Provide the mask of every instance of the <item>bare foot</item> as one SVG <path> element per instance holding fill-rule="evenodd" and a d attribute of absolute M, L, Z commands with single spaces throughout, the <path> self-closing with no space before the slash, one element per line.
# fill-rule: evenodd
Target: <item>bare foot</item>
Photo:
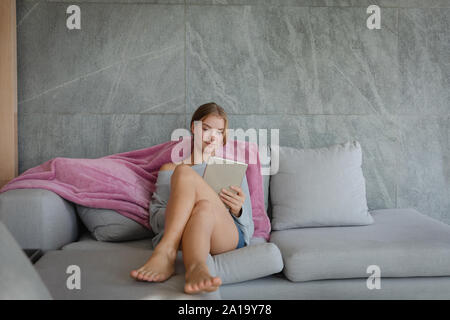
<path fill-rule="evenodd" d="M 217 290 L 222 283 L 221 279 L 218 277 L 212 277 L 209 272 L 207 265 L 203 263 L 203 264 L 194 265 L 190 270 L 187 270 L 185 277 L 186 281 L 184 289 L 187 294 L 196 293 L 201 291 L 205 291 L 210 292 Z"/>
<path fill-rule="evenodd" d="M 159 282 L 164 281 L 171 277 L 175 270 L 174 265 L 177 253 L 176 251 L 172 252 L 167 251 L 163 248 L 155 248 L 151 256 L 147 262 L 140 268 L 136 270 L 131 271 L 130 275 L 137 280 L 144 281 L 155 282 Z"/>

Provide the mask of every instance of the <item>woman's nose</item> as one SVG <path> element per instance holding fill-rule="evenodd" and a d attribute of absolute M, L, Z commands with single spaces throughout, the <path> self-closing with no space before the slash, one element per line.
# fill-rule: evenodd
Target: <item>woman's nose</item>
<path fill-rule="evenodd" d="M 216 134 L 215 132 L 211 134 L 210 140 L 211 142 L 215 142 L 217 139 L 217 132 Z"/>

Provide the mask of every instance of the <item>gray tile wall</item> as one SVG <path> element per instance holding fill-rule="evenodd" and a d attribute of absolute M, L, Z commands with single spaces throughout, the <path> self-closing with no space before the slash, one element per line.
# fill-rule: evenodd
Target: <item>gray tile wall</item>
<path fill-rule="evenodd" d="M 417 1 L 413 0 L 380 1 L 358 0 L 113 0 L 65 1 L 17 0 L 19 108 L 19 173 L 55 157 L 92 158 L 143 148 L 169 140 L 172 129 L 188 127 L 192 112 L 201 104 L 214 100 L 227 110 L 233 128 L 280 128 L 280 144 L 295 147 L 321 147 L 351 139 L 359 140 L 363 148 L 363 166 L 370 209 L 414 207 L 423 213 L 450 224 L 450 0 Z M 67 30 L 65 10 L 72 3 L 81 7 L 81 30 Z M 377 3 L 381 8 L 381 30 L 366 29 L 366 7 Z"/>

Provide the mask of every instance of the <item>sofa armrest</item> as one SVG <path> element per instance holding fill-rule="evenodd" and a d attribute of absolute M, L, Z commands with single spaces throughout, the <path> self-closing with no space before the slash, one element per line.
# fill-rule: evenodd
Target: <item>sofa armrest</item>
<path fill-rule="evenodd" d="M 0 220 L 0 300 L 44 300 L 53 299 L 37 271 L 31 263 L 11 234 Z"/>
<path fill-rule="evenodd" d="M 78 221 L 75 209 L 72 203 L 64 199 L 57 194 L 51 191 L 43 189 L 13 189 L 0 194 L 0 219 L 8 229 L 22 248 L 35 248 L 44 251 L 59 249 L 63 246 L 77 240 L 79 231 Z"/>

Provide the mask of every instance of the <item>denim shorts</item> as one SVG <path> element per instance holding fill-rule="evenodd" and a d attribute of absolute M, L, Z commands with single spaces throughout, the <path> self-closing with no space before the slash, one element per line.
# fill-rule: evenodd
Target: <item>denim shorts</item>
<path fill-rule="evenodd" d="M 238 244 L 236 248 L 237 249 L 238 249 L 245 246 L 244 236 L 242 231 L 239 225 L 235 219 L 233 219 L 238 230 L 239 235 L 239 239 Z"/>

